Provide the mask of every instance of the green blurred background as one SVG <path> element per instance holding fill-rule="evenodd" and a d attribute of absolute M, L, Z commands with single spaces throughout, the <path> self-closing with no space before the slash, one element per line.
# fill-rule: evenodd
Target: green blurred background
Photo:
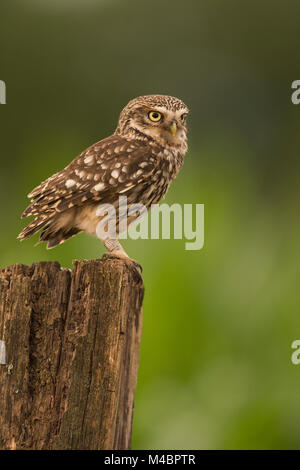
<path fill-rule="evenodd" d="M 0 106 L 1 146 L 0 203 L 1 207 L 0 266 L 56 259 L 64 266 L 72 267 L 72 260 L 100 257 L 104 251 L 97 240 L 82 234 L 54 250 L 46 251 L 44 245 L 34 247 L 37 237 L 21 243 L 15 239 L 24 225 L 19 216 L 27 204 L 26 194 L 41 181 L 65 166 L 86 147 L 113 132 L 121 109 L 130 99 L 141 94 L 158 93 L 178 96 L 189 105 L 189 150 L 183 170 L 166 197 L 166 203 L 205 203 L 205 247 L 200 251 L 184 251 L 184 240 L 124 241 L 124 247 L 144 268 L 145 292 L 143 336 L 134 421 L 133 449 L 277 449 L 300 448 L 300 368 L 291 363 L 291 342 L 300 337 L 299 284 L 299 188 L 300 108 L 291 103 L 291 82 L 300 78 L 299 49 L 299 1 L 176 0 L 151 2 L 106 0 L 2 0 L 0 10 L 0 78 L 7 83 L 7 104 Z"/>

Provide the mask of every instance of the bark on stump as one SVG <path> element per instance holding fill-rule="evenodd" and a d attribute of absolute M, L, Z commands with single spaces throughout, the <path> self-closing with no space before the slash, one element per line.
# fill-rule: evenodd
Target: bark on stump
<path fill-rule="evenodd" d="M 73 271 L 62 269 L 57 262 L 41 262 L 30 266 L 16 265 L 0 270 L 0 339 L 6 345 L 6 364 L 0 365 L 0 449 L 130 449 L 133 407 L 137 376 L 141 335 L 141 309 L 144 289 L 142 279 L 132 263 L 116 259 L 106 259 L 78 262 L 74 262 Z"/>

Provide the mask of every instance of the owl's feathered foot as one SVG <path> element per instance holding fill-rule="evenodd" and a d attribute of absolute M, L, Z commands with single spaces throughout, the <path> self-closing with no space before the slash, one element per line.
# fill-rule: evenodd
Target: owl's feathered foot
<path fill-rule="evenodd" d="M 118 240 L 113 239 L 105 239 L 107 240 L 102 240 L 105 246 L 108 250 L 108 253 L 105 253 L 102 257 L 102 259 L 115 258 L 123 259 L 124 260 L 134 265 L 140 276 L 141 276 L 142 272 L 142 266 L 134 260 L 130 258 L 122 247 Z"/>
<path fill-rule="evenodd" d="M 101 259 L 103 260 L 116 258 L 121 259 L 123 259 L 129 265 L 133 267 L 139 278 L 139 281 L 143 282 L 142 277 L 142 273 L 143 269 L 141 265 L 134 260 L 128 257 L 128 256 L 125 252 L 116 250 L 106 253 L 104 253 Z"/>

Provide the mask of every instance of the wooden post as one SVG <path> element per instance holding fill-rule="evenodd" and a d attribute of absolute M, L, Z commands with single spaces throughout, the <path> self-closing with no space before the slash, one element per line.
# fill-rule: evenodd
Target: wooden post
<path fill-rule="evenodd" d="M 132 263 L 117 259 L 108 258 L 101 260 L 74 262 L 73 271 L 61 268 L 57 262 L 41 262 L 30 266 L 16 265 L 0 270 L 0 335 L 3 362 L 3 345 L 6 349 L 6 364 L 0 364 L 0 449 L 130 449 L 134 397 L 136 385 L 141 335 L 141 309 L 144 291 L 142 279 Z"/>

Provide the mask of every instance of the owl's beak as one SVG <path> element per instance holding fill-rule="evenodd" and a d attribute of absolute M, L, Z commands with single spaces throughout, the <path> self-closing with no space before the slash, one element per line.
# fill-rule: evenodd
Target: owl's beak
<path fill-rule="evenodd" d="M 170 130 L 173 136 L 175 136 L 177 131 L 177 125 L 175 121 L 172 121 L 170 128 Z"/>

